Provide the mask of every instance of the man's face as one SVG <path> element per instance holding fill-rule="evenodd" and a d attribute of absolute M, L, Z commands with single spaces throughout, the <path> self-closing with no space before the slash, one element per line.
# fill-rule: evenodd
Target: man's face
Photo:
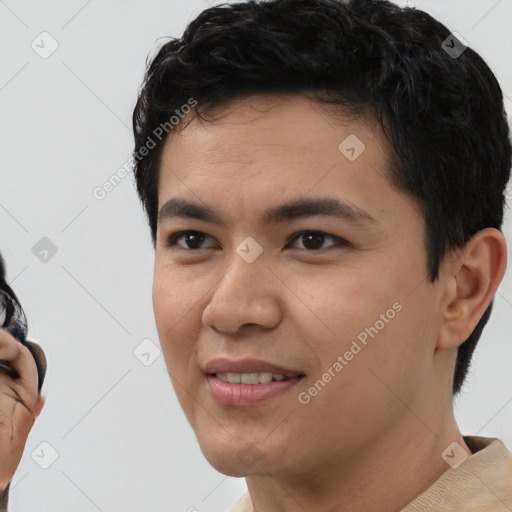
<path fill-rule="evenodd" d="M 156 322 L 165 360 L 181 405 L 207 459 L 218 471 L 235 476 L 258 474 L 301 473 L 338 464 L 403 429 L 424 428 L 411 412 L 437 384 L 433 378 L 434 355 L 439 327 L 439 287 L 427 282 L 423 219 L 412 198 L 391 186 L 386 176 L 387 146 L 377 127 L 360 122 L 341 123 L 318 104 L 299 96 L 280 97 L 254 96 L 222 107 L 223 118 L 213 124 L 194 122 L 169 137 L 163 150 L 159 189 L 159 208 L 176 198 L 211 209 L 223 222 L 173 215 L 169 207 L 158 223 L 153 295 Z M 290 371 L 290 380 L 258 384 L 227 384 L 204 368 L 217 357 L 232 362 L 259 360 L 261 365 L 241 373 L 254 373 L 268 363 Z M 287 203 L 322 199 L 336 200 L 343 205 L 338 216 L 314 214 L 290 208 L 272 221 L 262 218 L 263 212 Z M 177 237 L 172 246 L 165 246 L 173 233 L 193 231 Z M 250 378 L 268 380 L 267 374 Z"/>

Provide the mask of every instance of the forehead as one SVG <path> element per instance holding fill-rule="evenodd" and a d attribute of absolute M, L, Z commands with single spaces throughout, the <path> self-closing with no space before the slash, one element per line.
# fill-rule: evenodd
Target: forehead
<path fill-rule="evenodd" d="M 344 117 L 328 106 L 302 96 L 272 96 L 258 95 L 235 100 L 219 106 L 212 113 L 212 123 L 194 118 L 183 130 L 172 133 L 167 139 L 162 152 L 159 185 L 159 208 L 171 198 L 182 197 L 209 204 L 227 207 L 237 204 L 245 211 L 249 204 L 272 204 L 279 198 L 283 200 L 314 195 L 337 195 L 350 203 L 363 206 L 374 217 L 378 217 L 383 209 L 398 205 L 396 196 L 405 195 L 393 187 L 388 178 L 389 146 L 378 125 L 369 120 Z"/>
<path fill-rule="evenodd" d="M 230 100 L 215 107 L 202 114 L 205 120 L 196 117 L 193 112 L 187 115 L 181 125 L 182 129 L 172 132 L 165 142 L 164 153 L 178 144 L 185 150 L 185 144 L 194 145 L 196 141 L 201 143 L 201 151 L 211 150 L 222 159 L 223 150 L 234 149 L 238 141 L 243 140 L 245 145 L 236 147 L 237 152 L 241 158 L 255 150 L 261 149 L 269 156 L 265 148 L 281 146 L 281 150 L 292 152 L 313 154 L 325 152 L 330 144 L 332 150 L 338 150 L 338 144 L 332 145 L 344 133 L 352 133 L 366 139 L 370 138 L 376 142 L 370 150 L 381 149 L 381 157 L 387 159 L 388 153 L 387 143 L 376 121 L 368 116 L 357 118 L 349 113 L 341 113 L 340 108 L 318 102 L 300 94 L 288 95 L 271 94 L 273 95 L 255 95 Z M 222 147 L 208 145 L 209 140 L 214 144 L 219 138 L 224 138 Z"/>
<path fill-rule="evenodd" d="M 284 159 L 289 163 L 303 162 L 307 165 L 314 161 L 319 168 L 327 160 L 343 162 L 341 157 L 354 156 L 340 151 L 340 145 L 350 134 L 352 140 L 356 142 L 358 152 L 366 153 L 363 158 L 367 163 L 370 152 L 382 171 L 386 167 L 388 155 L 386 143 L 376 124 L 370 121 L 353 119 L 337 114 L 332 107 L 299 95 L 256 95 L 228 101 L 210 110 L 206 115 L 207 121 L 194 117 L 189 123 L 192 113 L 183 122 L 184 129 L 173 132 L 168 136 L 162 152 L 162 171 L 176 161 L 181 169 L 197 170 L 197 164 L 210 166 L 218 164 L 225 169 L 230 165 L 253 163 L 257 161 L 259 165 Z M 295 166 L 296 174 L 305 169 L 301 166 Z M 282 170 L 291 166 L 281 165 Z M 355 158 L 351 166 L 356 168 Z"/>

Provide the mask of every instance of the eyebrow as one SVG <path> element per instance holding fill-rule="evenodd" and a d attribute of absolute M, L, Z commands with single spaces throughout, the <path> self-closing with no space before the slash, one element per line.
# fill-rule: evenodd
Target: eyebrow
<path fill-rule="evenodd" d="M 319 216 L 332 217 L 360 225 L 369 224 L 378 224 L 377 220 L 364 210 L 351 203 L 343 202 L 333 198 L 319 198 L 315 199 L 302 199 L 294 200 L 269 208 L 263 212 L 259 219 L 259 223 L 264 226 L 272 224 L 276 225 L 291 220 L 313 216 Z M 175 218 L 191 218 L 219 225 L 226 224 L 220 215 L 207 206 L 179 198 L 171 198 L 160 208 L 158 215 L 158 222 Z"/>

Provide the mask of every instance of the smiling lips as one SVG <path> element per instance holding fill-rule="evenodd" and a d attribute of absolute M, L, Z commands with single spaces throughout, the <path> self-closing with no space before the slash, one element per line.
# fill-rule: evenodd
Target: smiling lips
<path fill-rule="evenodd" d="M 205 365 L 204 369 L 208 386 L 214 400 L 221 405 L 242 406 L 256 405 L 285 392 L 295 385 L 305 376 L 301 373 L 259 360 L 249 359 L 239 361 L 217 358 Z"/>

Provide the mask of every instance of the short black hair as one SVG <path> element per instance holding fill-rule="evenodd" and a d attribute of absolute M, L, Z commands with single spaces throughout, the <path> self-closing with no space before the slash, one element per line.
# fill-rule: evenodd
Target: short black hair
<path fill-rule="evenodd" d="M 147 66 L 133 115 L 134 144 L 133 161 L 137 190 L 147 214 L 154 247 L 156 243 L 159 169 L 163 144 L 175 124 L 169 120 L 194 101 L 194 115 L 202 119 L 205 112 L 232 99 L 258 94 L 304 94 L 339 111 L 372 118 L 379 123 L 390 144 L 389 179 L 394 186 L 413 195 L 422 209 L 426 224 L 425 240 L 427 272 L 431 283 L 437 279 L 440 264 L 447 252 L 462 247 L 478 231 L 487 227 L 501 229 L 505 200 L 505 191 L 511 169 L 511 141 L 501 89 L 493 73 L 478 53 L 468 47 L 444 25 L 423 11 L 408 7 L 403 8 L 385 0 L 250 0 L 208 8 L 188 24 L 183 36 L 166 42 Z M 459 347 L 453 382 L 453 395 L 458 394 L 466 377 L 474 350 L 492 310 L 494 298 L 469 338 Z"/>

